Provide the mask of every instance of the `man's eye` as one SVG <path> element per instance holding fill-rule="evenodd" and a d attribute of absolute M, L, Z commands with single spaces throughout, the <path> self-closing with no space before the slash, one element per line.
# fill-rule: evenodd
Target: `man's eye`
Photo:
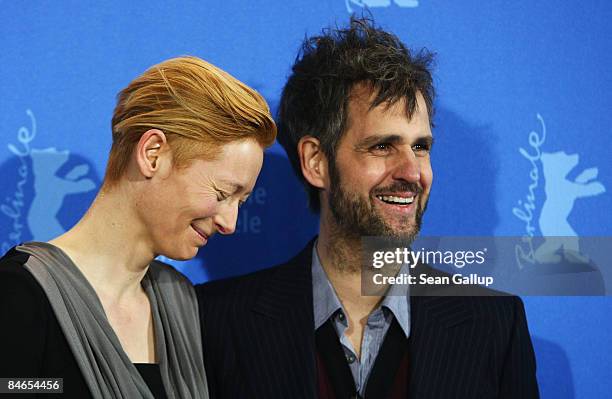
<path fill-rule="evenodd" d="M 229 196 L 222 192 L 218 192 L 217 197 L 217 201 L 221 202 L 222 201 L 226 200 L 228 197 Z"/>
<path fill-rule="evenodd" d="M 392 147 L 391 146 L 389 143 L 378 143 L 371 147 L 371 150 L 374 152 L 381 153 L 385 153 L 390 151 Z"/>
<path fill-rule="evenodd" d="M 424 143 L 418 143 L 413 146 L 413 151 L 418 152 L 429 152 L 431 148 L 432 147 L 428 144 Z"/>

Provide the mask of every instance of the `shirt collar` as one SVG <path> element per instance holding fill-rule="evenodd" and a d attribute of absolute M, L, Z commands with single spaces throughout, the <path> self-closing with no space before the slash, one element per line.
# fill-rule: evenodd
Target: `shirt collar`
<path fill-rule="evenodd" d="M 321 264 L 316 248 L 316 241 L 312 253 L 312 265 L 313 297 L 315 329 L 316 330 L 323 324 L 334 314 L 339 310 L 344 313 L 344 310 Z"/>
<path fill-rule="evenodd" d="M 410 307 L 409 284 L 395 284 L 390 286 L 387 294 L 383 299 L 380 307 L 385 307 L 391 311 L 403 330 L 408 339 L 410 332 Z M 409 264 L 403 264 L 398 274 L 409 274 Z"/>
<path fill-rule="evenodd" d="M 316 247 L 316 241 L 312 251 L 312 260 L 313 306 L 314 312 L 315 330 L 328 320 L 332 315 L 339 311 L 345 313 L 341 303 L 338 298 L 333 287 L 326 274 L 321 264 Z M 409 337 L 410 329 L 410 306 L 409 287 L 407 284 L 401 285 L 392 285 L 381 303 L 380 307 L 388 309 L 396 319 L 404 332 L 406 337 Z M 408 273 L 409 265 L 405 264 L 401 267 L 399 273 Z"/>

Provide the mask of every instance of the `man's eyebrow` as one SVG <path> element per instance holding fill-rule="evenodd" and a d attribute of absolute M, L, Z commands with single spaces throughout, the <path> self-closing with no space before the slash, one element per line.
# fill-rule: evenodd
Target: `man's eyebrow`
<path fill-rule="evenodd" d="M 430 147 L 432 147 L 435 141 L 433 136 L 429 135 L 426 135 L 421 137 L 416 140 L 418 142 L 424 142 Z"/>

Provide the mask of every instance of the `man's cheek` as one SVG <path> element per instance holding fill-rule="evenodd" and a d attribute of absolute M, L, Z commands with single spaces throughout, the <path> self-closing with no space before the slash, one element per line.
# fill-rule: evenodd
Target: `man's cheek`
<path fill-rule="evenodd" d="M 423 189 L 428 193 L 430 189 L 433 182 L 433 171 L 431 165 L 429 161 L 427 161 L 423 166 L 421 170 L 421 184 Z"/>

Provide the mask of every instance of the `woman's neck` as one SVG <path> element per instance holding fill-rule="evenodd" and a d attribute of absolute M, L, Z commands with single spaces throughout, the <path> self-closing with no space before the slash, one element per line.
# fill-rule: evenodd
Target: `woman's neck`
<path fill-rule="evenodd" d="M 80 221 L 71 229 L 64 234 L 48 242 L 64 250 L 92 285 L 100 297 L 104 297 L 114 302 L 122 302 L 142 295 L 141 282 L 148 269 L 149 264 L 155 256 L 145 230 L 133 211 L 129 193 L 119 186 L 110 191 L 102 189 L 89 209 Z"/>

